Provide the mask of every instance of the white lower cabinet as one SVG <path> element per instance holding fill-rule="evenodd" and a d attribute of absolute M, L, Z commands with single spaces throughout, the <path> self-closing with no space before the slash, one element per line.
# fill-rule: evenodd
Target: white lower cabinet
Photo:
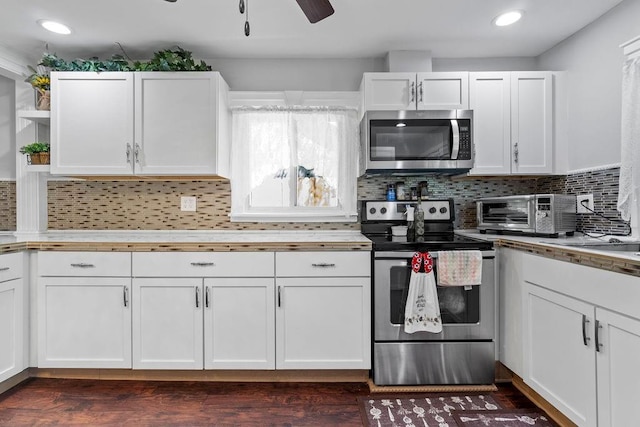
<path fill-rule="evenodd" d="M 281 369 L 369 369 L 370 362 L 370 278 L 277 278 L 277 284 L 276 343 L 277 367 Z"/>
<path fill-rule="evenodd" d="M 131 368 L 131 266 L 129 253 L 73 252 L 40 252 L 38 256 L 37 309 L 37 326 L 38 367 L 45 368 Z"/>
<path fill-rule="evenodd" d="M 213 278 L 204 280 L 205 292 L 205 312 L 204 316 L 205 332 L 204 342 L 205 348 L 205 369 L 275 369 L 275 327 L 274 278 Z"/>
<path fill-rule="evenodd" d="M 593 322 L 594 308 L 584 302 L 527 283 L 526 291 L 527 313 L 525 338 L 526 346 L 525 351 L 528 358 L 526 382 L 572 421 L 581 426 L 595 426 L 597 417 L 596 408 L 596 389 L 595 356 L 593 337 L 593 328 L 588 324 Z"/>
<path fill-rule="evenodd" d="M 129 295 L 131 278 L 73 277 L 40 277 L 38 283 L 38 367 L 45 368 L 131 368 L 131 303 Z"/>
<path fill-rule="evenodd" d="M 329 252 L 288 252 L 276 253 L 276 367 L 280 369 L 371 369 L 371 305 L 370 252 Z"/>
<path fill-rule="evenodd" d="M 640 353 L 640 320 L 627 317 L 605 309 L 596 308 L 596 327 L 599 331 L 599 348 L 596 354 L 597 363 L 598 405 L 598 426 L 629 426 L 638 424 L 638 416 L 635 411 L 640 398 L 640 369 L 638 365 L 638 357 Z"/>
<path fill-rule="evenodd" d="M 203 296 L 202 279 L 194 278 L 134 278 L 132 298 L 133 304 L 133 369 L 203 369 Z"/>
<path fill-rule="evenodd" d="M 635 406 L 640 399 L 640 371 L 636 360 L 640 352 L 640 307 L 637 303 L 640 298 L 640 278 L 576 264 L 554 260 L 532 255 L 523 255 L 523 275 L 525 282 L 523 306 L 525 382 L 576 424 L 583 426 L 612 427 L 638 425 Z"/>
<path fill-rule="evenodd" d="M 26 368 L 24 357 L 24 340 L 25 336 L 24 313 L 24 300 L 25 296 L 24 283 L 22 276 L 22 253 L 0 255 L 0 382 L 5 380 L 19 373 Z"/>

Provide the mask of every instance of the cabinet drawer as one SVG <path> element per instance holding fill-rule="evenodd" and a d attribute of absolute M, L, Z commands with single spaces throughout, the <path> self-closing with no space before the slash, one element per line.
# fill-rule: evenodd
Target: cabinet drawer
<path fill-rule="evenodd" d="M 127 277 L 131 275 L 131 254 L 127 252 L 120 253 L 106 252 L 40 252 L 38 255 L 38 272 L 39 276 L 72 276 L 111 277 Z"/>
<path fill-rule="evenodd" d="M 0 282 L 15 279 L 23 276 L 23 253 L 11 253 L 9 254 L 0 255 Z"/>
<path fill-rule="evenodd" d="M 141 252 L 134 252 L 133 257 L 133 277 L 274 277 L 274 256 L 272 252 L 233 252 L 165 252 L 161 253 Z"/>
<path fill-rule="evenodd" d="M 337 252 L 324 251 L 318 252 L 286 252 L 276 253 L 276 275 L 279 277 L 339 277 L 352 276 L 367 277 L 371 275 L 371 253 L 367 251 Z"/>

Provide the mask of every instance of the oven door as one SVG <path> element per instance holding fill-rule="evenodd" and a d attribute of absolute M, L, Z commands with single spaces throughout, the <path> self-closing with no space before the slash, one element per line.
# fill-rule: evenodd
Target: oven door
<path fill-rule="evenodd" d="M 437 287 L 443 329 L 441 333 L 420 332 L 409 334 L 404 332 L 404 315 L 411 271 L 411 259 L 414 252 L 376 252 L 374 262 L 374 341 L 446 341 L 491 340 L 495 339 L 495 297 L 496 293 L 495 266 L 495 250 L 483 251 L 482 280 L 481 285 L 466 287 Z M 437 260 L 434 265 L 434 272 L 437 276 Z M 432 256 L 437 259 L 437 252 L 433 251 Z"/>

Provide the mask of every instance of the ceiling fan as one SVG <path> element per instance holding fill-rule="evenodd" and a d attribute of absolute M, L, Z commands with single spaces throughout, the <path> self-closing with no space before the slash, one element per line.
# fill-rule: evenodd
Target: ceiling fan
<path fill-rule="evenodd" d="M 307 18 L 311 23 L 316 23 L 330 16 L 335 12 L 329 0 L 295 0 Z M 248 18 L 248 0 L 239 0 L 239 10 L 242 15 L 246 12 L 245 31 L 245 35 L 250 36 L 250 28 Z M 173 3 L 178 0 L 164 0 Z"/>

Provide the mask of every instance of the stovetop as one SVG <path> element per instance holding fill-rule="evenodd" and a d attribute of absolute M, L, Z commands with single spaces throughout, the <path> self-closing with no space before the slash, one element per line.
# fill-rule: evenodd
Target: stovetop
<path fill-rule="evenodd" d="M 457 235 L 452 233 L 441 235 L 431 235 L 417 236 L 414 238 L 386 235 L 369 235 L 363 234 L 373 242 L 373 249 L 376 251 L 427 251 L 450 250 L 470 250 L 474 249 L 483 250 L 489 250 L 493 248 L 493 243 L 489 241 L 485 241 Z"/>
<path fill-rule="evenodd" d="M 427 251 L 450 250 L 469 250 L 473 249 L 488 250 L 493 248 L 493 242 L 456 235 L 454 232 L 455 206 L 452 199 L 431 199 L 420 202 L 425 215 L 425 234 L 421 236 L 392 236 L 390 227 L 396 225 L 407 225 L 406 206 L 415 206 L 418 201 L 392 201 L 366 200 L 361 202 L 360 210 L 361 232 L 373 242 L 373 250 L 378 251 Z"/>

